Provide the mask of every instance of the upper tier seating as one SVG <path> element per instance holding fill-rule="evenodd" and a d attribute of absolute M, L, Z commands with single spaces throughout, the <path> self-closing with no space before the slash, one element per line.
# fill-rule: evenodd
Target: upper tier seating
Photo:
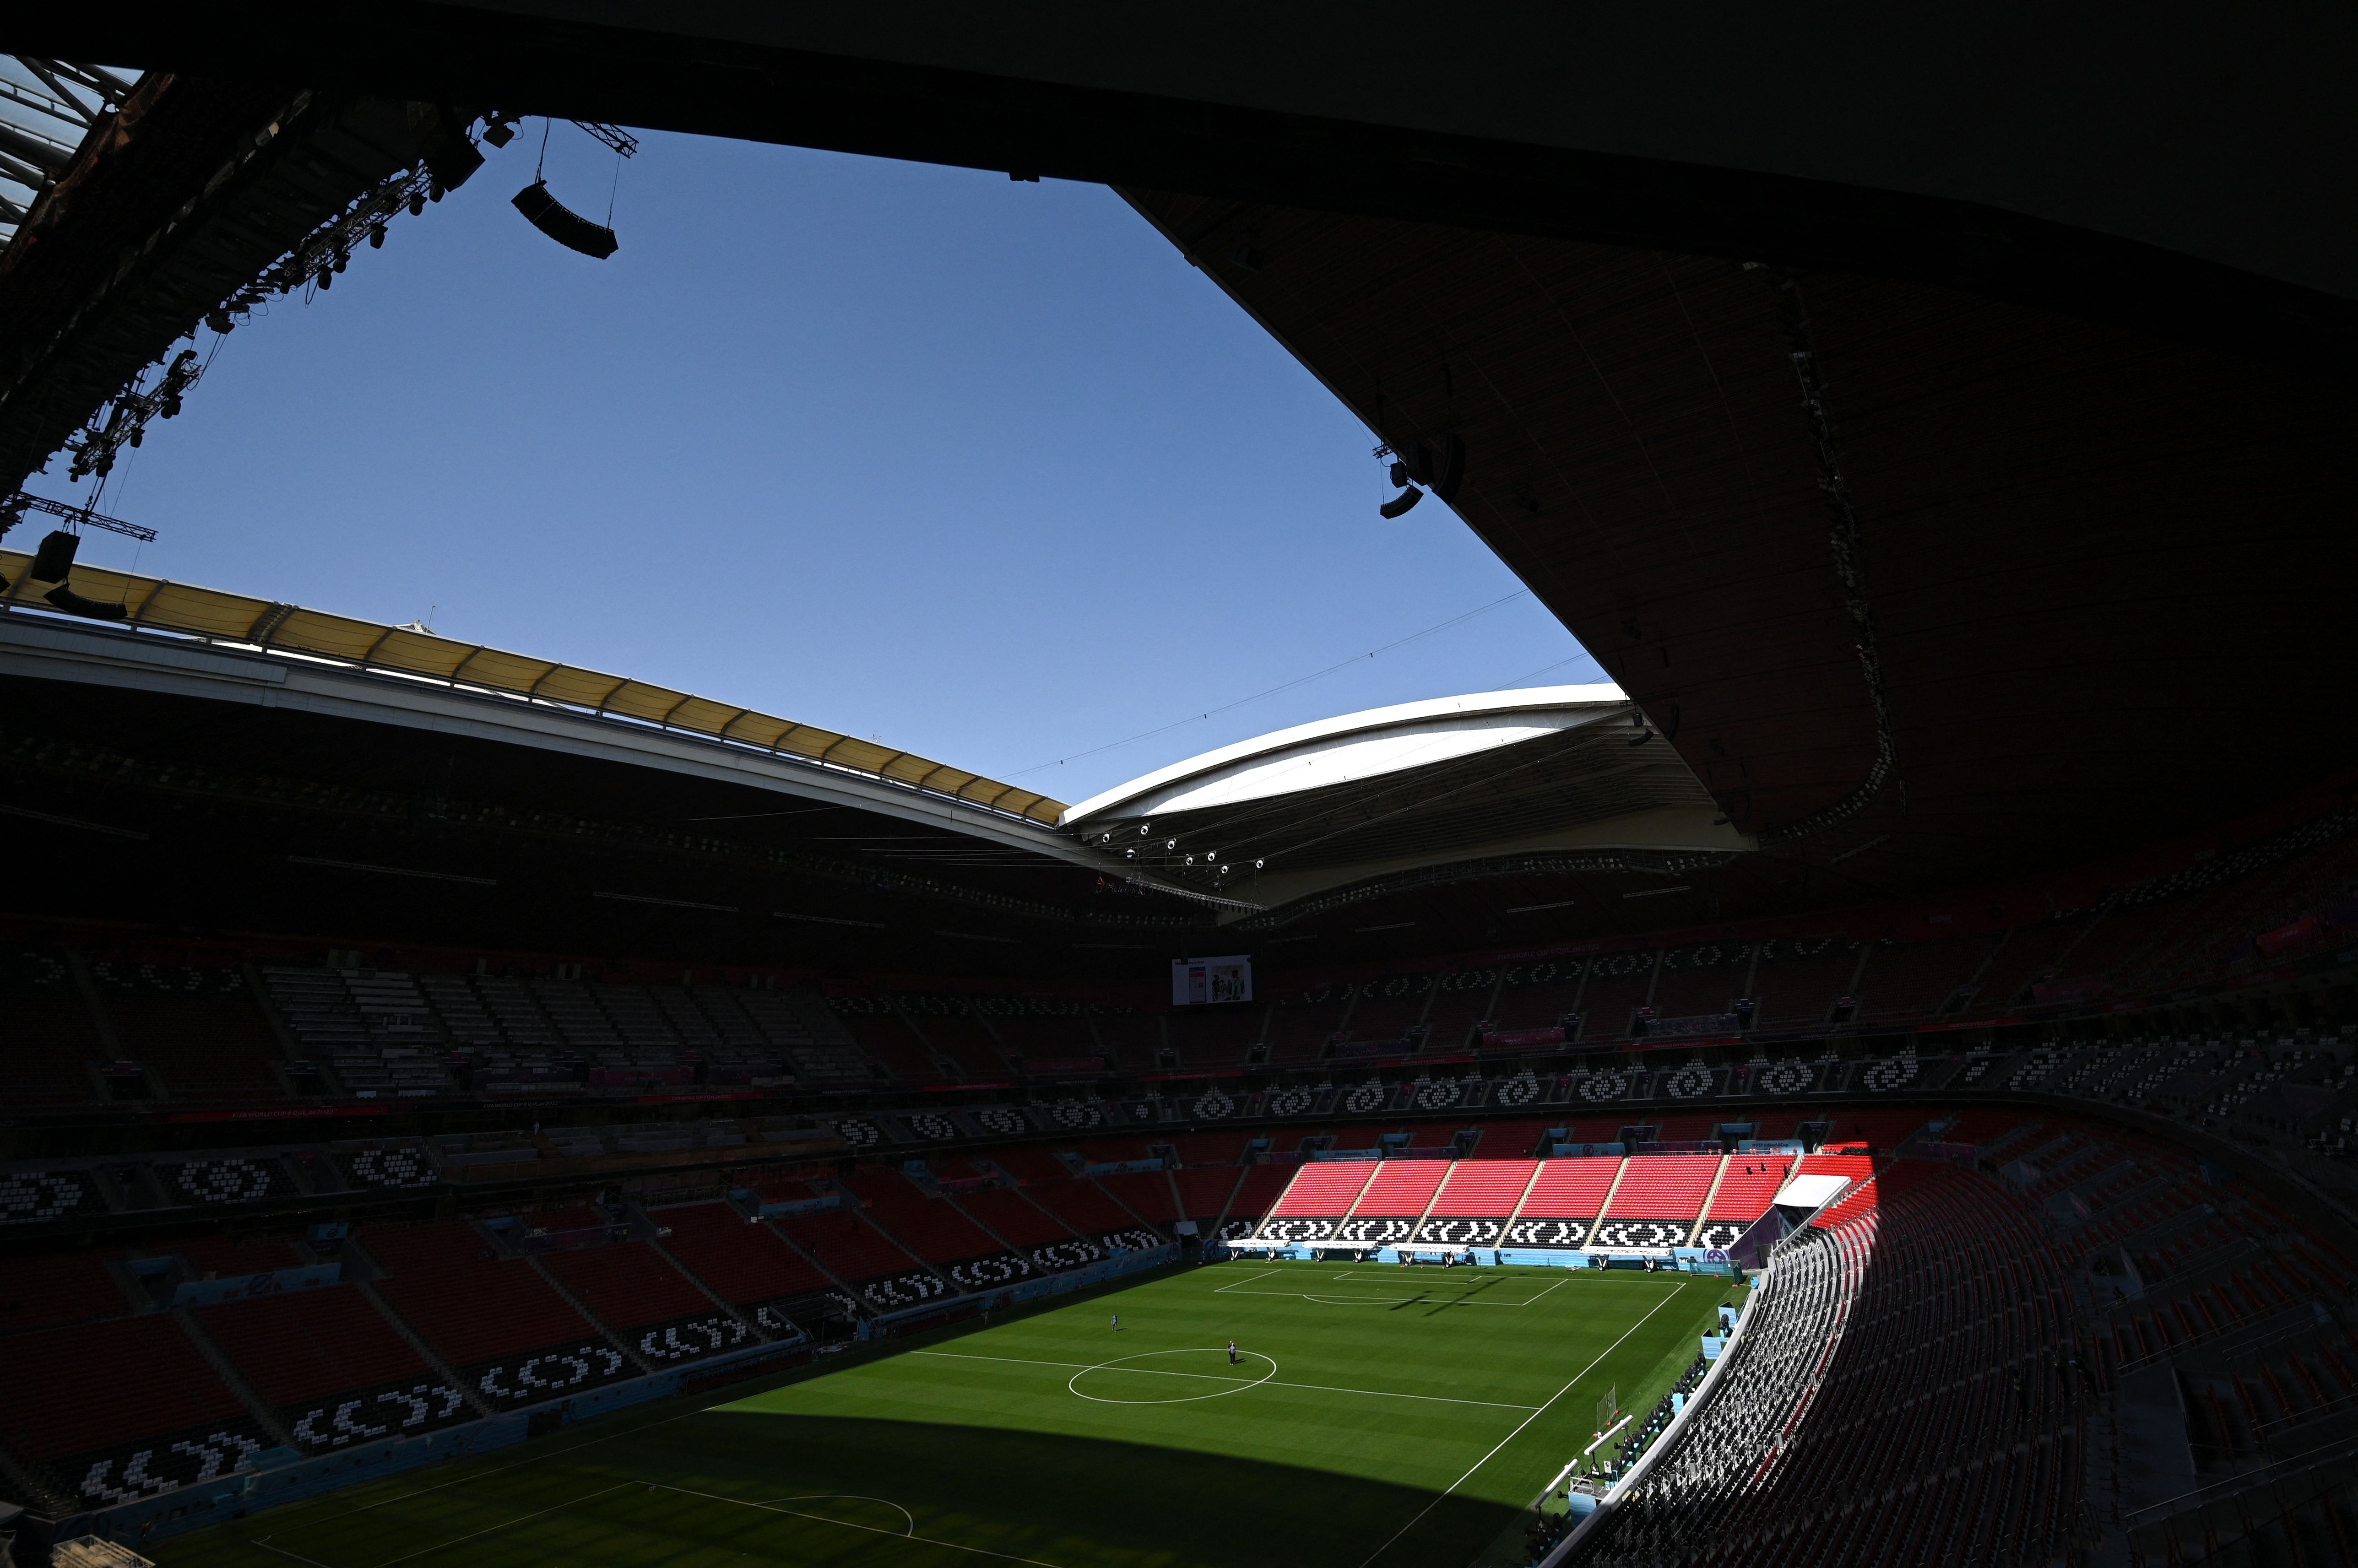
<path fill-rule="evenodd" d="M 0 954 L 0 980 L 9 999 L 6 1028 L 0 1030 L 0 1101 L 21 1107 L 86 1103 L 97 1097 L 92 1065 L 109 1054 L 63 957 L 51 953 L 11 950 Z"/>
<path fill-rule="evenodd" d="M 276 1035 L 238 967 L 192 968 L 173 964 L 148 964 L 112 958 L 91 961 L 91 976 L 123 1055 L 153 1066 L 172 1099 L 250 1099 L 277 1096 L 283 1090 L 271 1065 L 284 1059 Z"/>

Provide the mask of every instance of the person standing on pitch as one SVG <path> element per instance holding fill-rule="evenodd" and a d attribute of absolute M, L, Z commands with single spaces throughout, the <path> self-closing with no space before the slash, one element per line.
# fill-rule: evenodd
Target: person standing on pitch
<path fill-rule="evenodd" d="M 1228 1344 L 1228 1353 L 1229 1364 L 1234 1365 L 1239 1364 L 1240 1358 L 1236 1342 L 1232 1339 Z"/>
<path fill-rule="evenodd" d="M 1111 1314 L 1111 1327 L 1113 1332 L 1120 1332 L 1120 1319 L 1118 1313 Z"/>

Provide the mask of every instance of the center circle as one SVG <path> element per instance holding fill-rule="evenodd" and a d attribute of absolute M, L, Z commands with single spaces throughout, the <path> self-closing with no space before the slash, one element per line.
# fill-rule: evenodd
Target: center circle
<path fill-rule="evenodd" d="M 1267 1370 L 1257 1379 L 1234 1380 L 1231 1385 L 1206 1392 L 1185 1391 L 1206 1381 L 1228 1380 L 1222 1372 L 1196 1372 L 1182 1368 L 1133 1367 L 1129 1364 L 1162 1357 L 1209 1356 L 1222 1357 L 1218 1365 L 1227 1366 L 1225 1347 L 1198 1347 L 1142 1353 L 1091 1366 L 1075 1373 L 1068 1382 L 1068 1391 L 1082 1399 L 1114 1404 L 1159 1404 L 1199 1401 L 1240 1392 L 1271 1380 L 1278 1368 L 1272 1358 L 1256 1352 L 1238 1352 L 1239 1360 L 1267 1364 Z M 1153 1379 L 1157 1383 L 1167 1383 L 1173 1390 L 1169 1397 L 1120 1398 L 1087 1393 L 1078 1386 L 1093 1374 L 1127 1372 L 1134 1377 Z"/>

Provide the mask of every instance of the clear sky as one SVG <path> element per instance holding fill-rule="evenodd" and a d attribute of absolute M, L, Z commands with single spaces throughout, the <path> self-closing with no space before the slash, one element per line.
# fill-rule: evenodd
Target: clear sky
<path fill-rule="evenodd" d="M 1389 523 L 1370 434 L 1113 193 L 1101 188 L 696 138 L 652 135 L 628 165 L 562 124 L 548 143 L 551 189 L 578 211 L 602 218 L 611 189 L 621 252 L 602 264 L 565 251 L 529 227 L 507 201 L 533 176 L 538 121 L 456 193 L 362 253 L 325 295 L 280 300 L 229 337 L 178 419 L 157 425 L 112 479 L 102 509 L 160 529 L 154 546 L 92 534 L 82 558 L 377 620 L 427 619 L 441 633 L 629 675 L 883 741 L 1074 801 L 1184 756 L 1283 726 L 1382 704 L 1512 686 L 1604 679 L 1567 632 L 1527 595 L 1319 679 L 1122 747 L 1097 751 L 1394 643 L 1518 591 L 1513 576 L 1437 501 Z M 30 489 L 76 496 L 59 460 Z"/>

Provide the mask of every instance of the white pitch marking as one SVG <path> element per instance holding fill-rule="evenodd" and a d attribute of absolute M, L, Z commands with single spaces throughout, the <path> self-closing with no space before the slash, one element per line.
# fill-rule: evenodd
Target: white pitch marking
<path fill-rule="evenodd" d="M 843 1499 L 871 1501 L 902 1512 L 906 1522 L 905 1535 L 914 1536 L 914 1516 L 907 1509 L 889 1499 L 856 1494 L 810 1494 L 764 1500 L 756 1506 L 765 1507 L 795 1501 Z"/>
<path fill-rule="evenodd" d="M 1455 1482 L 1432 1500 L 1358 1566 L 1368 1568 L 1412 1528 L 1443 1499 L 1453 1493 L 1549 1408 L 1664 1305 L 1683 1290 L 1682 1282 L 1665 1294 L 1650 1312 L 1628 1328 L 1623 1335 L 1564 1385 L 1541 1406 L 1537 1409 Z"/>
<path fill-rule="evenodd" d="M 658 1483 L 665 1490 L 801 1518 L 893 1539 L 902 1539 L 1015 1563 L 1030 1564 L 1034 1568 L 1061 1568 L 1061 1565 L 1013 1554 L 938 1539 L 892 1531 L 824 1516 L 780 1507 L 773 1503 L 756 1502 Z"/>
<path fill-rule="evenodd" d="M 384 1568 L 454 1546 L 467 1541 L 505 1530 L 550 1512 L 558 1511 L 639 1483 L 622 1482 L 582 1496 L 465 1535 L 449 1540 L 379 1564 L 376 1568 Z"/>
<path fill-rule="evenodd" d="M 1133 1374 L 1197 1379 L 1320 1391 L 1485 1406 L 1530 1411 L 1540 1408 L 1518 1404 L 1382 1390 L 1303 1384 L 1265 1379 L 1231 1379 L 1222 1375 L 1126 1368 L 1120 1369 Z M 1082 1364 L 1031 1360 L 1022 1358 L 985 1357 L 968 1354 L 915 1350 L 907 1355 L 1001 1362 L 1087 1371 L 1112 1364 Z"/>
<path fill-rule="evenodd" d="M 1249 1380 L 1215 1374 L 1174 1373 L 1152 1368 L 1130 1368 L 1122 1363 L 1150 1357 L 1182 1354 L 1220 1354 L 1220 1347 L 1185 1347 L 1162 1351 L 1142 1353 L 1082 1368 L 1067 1382 L 1068 1391 L 1087 1400 L 1120 1404 L 1161 1404 L 1199 1401 L 1239 1393 L 1271 1381 L 1279 1367 L 1273 1358 L 1259 1352 L 1240 1352 L 1242 1356 L 1268 1362 L 1270 1370 L 1260 1379 Z M 1169 1400 L 1117 1400 L 1083 1393 L 1076 1386 L 1082 1378 L 1096 1370 L 1117 1370 L 1127 1373 L 1168 1376 L 1236 1383 L 1241 1386 Z"/>

